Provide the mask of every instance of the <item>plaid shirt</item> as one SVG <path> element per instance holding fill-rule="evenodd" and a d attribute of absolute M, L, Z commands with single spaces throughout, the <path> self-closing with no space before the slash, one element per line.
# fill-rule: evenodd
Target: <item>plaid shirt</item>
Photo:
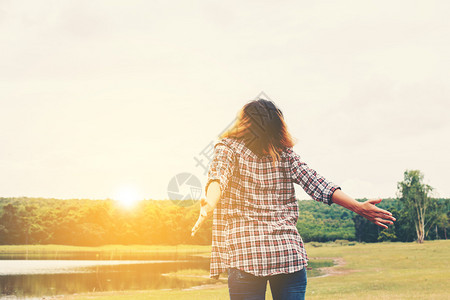
<path fill-rule="evenodd" d="M 210 182 L 218 180 L 221 190 L 221 196 L 213 215 L 212 240 L 212 248 L 210 268 L 210 278 L 219 278 L 220 273 L 225 272 L 227 268 L 236 268 L 257 276 L 265 276 L 286 273 L 292 273 L 300 270 L 307 265 L 307 256 L 302 239 L 297 230 L 296 225 L 299 213 L 298 203 L 295 196 L 294 183 L 298 184 L 315 200 L 331 205 L 331 198 L 334 191 L 340 188 L 324 178 L 308 167 L 292 149 L 288 148 L 283 151 L 279 160 L 274 167 L 270 156 L 258 158 L 243 142 L 230 138 L 225 138 L 215 143 L 213 159 L 209 165 L 208 178 L 205 188 L 205 192 Z"/>

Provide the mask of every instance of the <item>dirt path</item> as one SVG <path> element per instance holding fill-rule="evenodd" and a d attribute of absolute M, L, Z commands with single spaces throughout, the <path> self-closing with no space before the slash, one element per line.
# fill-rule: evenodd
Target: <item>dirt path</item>
<path fill-rule="evenodd" d="M 334 265 L 330 267 L 326 267 L 318 268 L 316 269 L 324 273 L 323 275 L 317 276 L 313 278 L 316 278 L 325 277 L 329 276 L 342 275 L 348 274 L 356 271 L 357 270 L 345 269 L 339 268 L 346 265 L 346 261 L 341 257 L 319 257 L 317 258 L 313 258 L 310 260 L 325 260 L 323 259 L 333 260 Z"/>

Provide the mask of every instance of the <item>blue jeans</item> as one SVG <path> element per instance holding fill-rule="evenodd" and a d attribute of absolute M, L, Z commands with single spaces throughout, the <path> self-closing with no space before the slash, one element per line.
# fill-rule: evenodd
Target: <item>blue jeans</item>
<path fill-rule="evenodd" d="M 230 297 L 231 300 L 264 300 L 266 291 L 267 281 L 268 279 L 271 289 L 273 300 L 304 300 L 307 282 L 306 267 L 301 270 L 294 273 L 286 274 L 280 274 L 262 277 L 253 275 L 237 269 L 233 268 L 228 269 L 228 285 Z"/>

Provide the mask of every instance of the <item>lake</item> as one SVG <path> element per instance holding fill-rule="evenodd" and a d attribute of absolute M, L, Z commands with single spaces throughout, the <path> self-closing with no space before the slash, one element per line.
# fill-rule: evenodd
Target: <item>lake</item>
<path fill-rule="evenodd" d="M 212 279 L 197 277 L 192 278 L 168 276 L 164 276 L 164 274 L 175 272 L 186 269 L 196 269 L 209 270 L 209 259 L 201 256 L 172 253 L 125 253 L 114 259 L 105 260 L 105 255 L 109 258 L 112 254 L 85 252 L 77 252 L 70 253 L 66 252 L 55 255 L 59 258 L 54 260 L 55 253 L 45 254 L 0 254 L 0 294 L 3 298 L 8 295 L 14 295 L 21 298 L 27 298 L 60 295 L 97 291 L 106 291 L 138 289 L 164 289 L 185 288 L 210 283 Z"/>
<path fill-rule="evenodd" d="M 0 253 L 0 297 L 32 298 L 98 291 L 144 290 L 157 289 L 182 289 L 218 282 L 207 277 L 209 269 L 209 258 L 194 254 L 178 253 L 156 253 L 128 252 L 119 254 L 115 252 L 65 252 L 59 253 Z M 168 276 L 167 274 L 178 272 L 183 270 L 192 270 L 196 273 L 205 274 L 198 276 Z M 221 275 L 222 282 L 226 283 L 226 274 Z M 315 276 L 309 271 L 308 276 Z"/>

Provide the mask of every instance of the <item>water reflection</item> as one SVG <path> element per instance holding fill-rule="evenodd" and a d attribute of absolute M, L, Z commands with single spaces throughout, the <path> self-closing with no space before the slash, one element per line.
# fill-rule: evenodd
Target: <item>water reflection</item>
<path fill-rule="evenodd" d="M 107 250 L 99 251 L 52 251 L 44 250 L 42 251 L 38 251 L 27 253 L 22 251 L 17 253 L 12 252 L 4 253 L 0 253 L 0 260 L 65 260 L 63 259 L 72 260 L 176 260 L 194 256 L 181 252 L 155 252 L 135 251 L 111 251 Z"/>
<path fill-rule="evenodd" d="M 81 260 L 0 260 L 0 275 L 20 275 L 43 274 L 53 274 L 76 273 L 87 273 L 94 272 L 93 267 L 103 266 L 126 265 L 136 264 L 165 263 L 174 262 L 172 261 L 164 261 L 160 260 L 150 261 L 141 261 L 137 260 L 133 261 L 129 260 L 125 261 L 121 261 Z"/>
<path fill-rule="evenodd" d="M 14 295 L 20 297 L 37 297 L 98 291 L 103 291 L 143 289 L 162 289 L 185 288 L 203 284 L 211 283 L 212 279 L 197 277 L 180 278 L 169 276 L 162 276 L 162 274 L 187 269 L 202 269 L 207 271 L 209 267 L 209 258 L 163 254 L 158 254 L 151 257 L 160 259 L 149 261 L 148 254 L 146 262 L 141 260 L 131 261 L 105 261 L 69 260 L 57 261 L 51 260 L 19 261 L 0 261 L 0 278 L 1 296 Z M 172 255 L 172 261 L 161 261 L 162 257 L 168 258 Z M 11 267 L 14 263 L 17 267 Z"/>

